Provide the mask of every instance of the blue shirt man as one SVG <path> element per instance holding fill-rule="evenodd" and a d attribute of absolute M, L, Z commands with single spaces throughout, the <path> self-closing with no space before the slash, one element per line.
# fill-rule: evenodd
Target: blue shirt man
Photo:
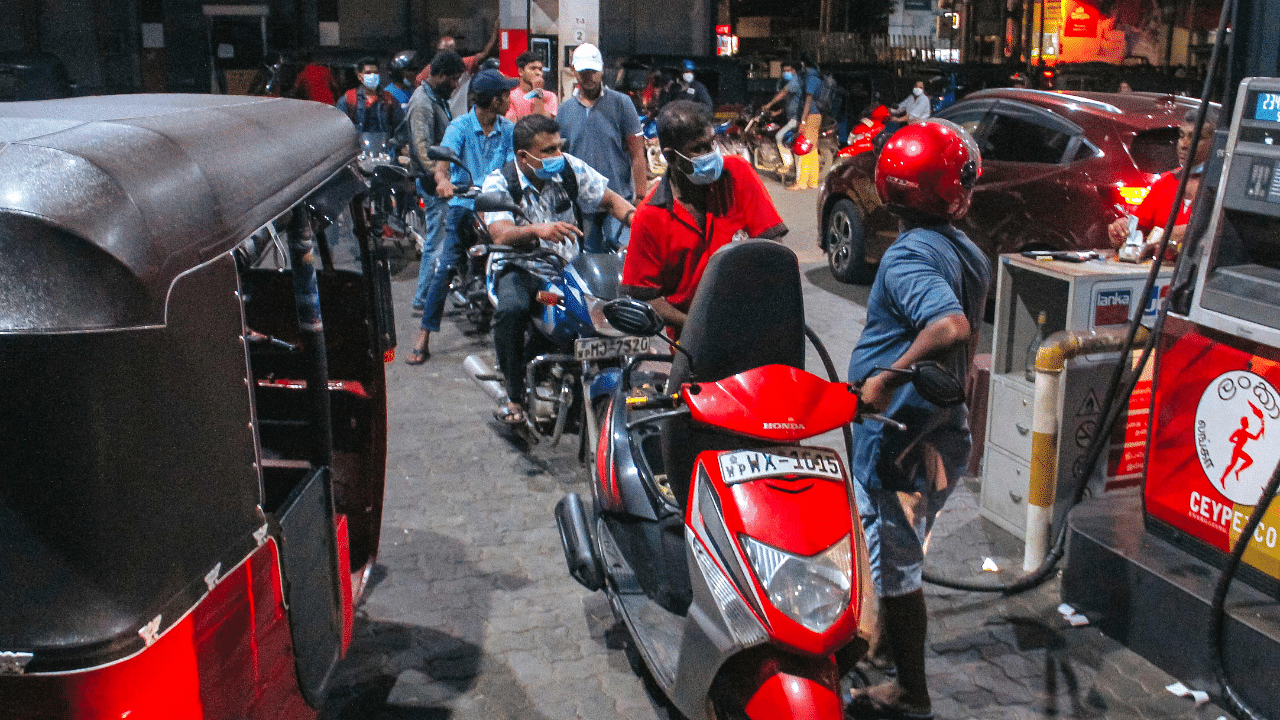
<path fill-rule="evenodd" d="M 448 284 L 448 278 L 458 259 L 458 225 L 467 219 L 474 206 L 473 199 L 455 196 L 456 185 L 468 182 L 478 186 L 492 172 L 514 158 L 512 139 L 513 123 L 504 116 L 509 108 L 509 91 L 517 84 L 516 80 L 506 78 L 495 70 L 484 70 L 471 80 L 471 91 L 475 96 L 475 104 L 471 111 L 452 120 L 440 144 L 453 150 L 460 158 L 462 167 L 439 161 L 434 170 L 437 197 L 449 201 L 449 211 L 442 240 L 425 300 L 420 332 L 406 360 L 408 364 L 421 364 L 429 358 L 429 334 L 439 330 Z"/>
<path fill-rule="evenodd" d="M 573 68 L 578 81 L 578 93 L 563 102 L 557 112 L 557 117 L 565 143 L 564 149 L 606 177 L 612 190 L 628 201 L 636 201 L 647 193 L 647 169 L 643 133 L 635 107 L 628 96 L 604 86 L 601 77 L 603 62 L 599 50 L 593 45 L 586 44 L 576 47 L 573 56 Z M 625 227 L 602 214 L 597 214 L 588 220 L 588 233 L 584 242 L 584 251 L 598 252 L 624 244 Z"/>

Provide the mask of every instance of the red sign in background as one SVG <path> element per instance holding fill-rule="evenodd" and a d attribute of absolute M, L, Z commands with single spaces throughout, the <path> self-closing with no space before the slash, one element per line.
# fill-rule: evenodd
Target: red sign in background
<path fill-rule="evenodd" d="M 1083 3 L 1067 2 L 1063 30 L 1064 37 L 1079 37 L 1096 38 L 1098 33 L 1099 10 Z"/>

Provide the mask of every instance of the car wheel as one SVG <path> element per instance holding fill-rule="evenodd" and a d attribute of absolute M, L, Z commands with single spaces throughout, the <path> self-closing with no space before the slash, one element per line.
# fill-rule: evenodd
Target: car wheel
<path fill-rule="evenodd" d="M 861 284 L 869 284 L 874 278 L 876 267 L 866 261 L 863 222 L 862 213 L 853 202 L 847 199 L 839 199 L 828 215 L 824 229 L 826 241 L 828 263 L 834 277 L 844 283 Z"/>

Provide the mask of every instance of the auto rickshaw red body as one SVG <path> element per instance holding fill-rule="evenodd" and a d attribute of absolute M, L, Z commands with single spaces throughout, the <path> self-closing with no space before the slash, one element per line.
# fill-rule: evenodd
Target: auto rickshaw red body
<path fill-rule="evenodd" d="M 22 720 L 290 720 L 316 717 L 333 669 L 351 640 L 353 610 L 366 586 L 378 550 L 386 451 L 385 361 L 395 352 L 385 254 L 367 230 L 359 198 L 366 188 L 351 164 L 359 151 L 355 130 L 343 115 L 323 105 L 282 99 L 136 95 L 8 104 L 0 107 L 0 364 L 0 677 L 0 716 Z"/>

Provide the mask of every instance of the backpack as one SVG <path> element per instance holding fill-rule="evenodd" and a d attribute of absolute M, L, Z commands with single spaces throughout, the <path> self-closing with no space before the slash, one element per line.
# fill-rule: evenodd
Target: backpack
<path fill-rule="evenodd" d="M 832 113 L 835 96 L 839 89 L 835 77 L 830 73 L 821 76 L 822 81 L 820 90 L 814 99 L 816 106 L 818 112 L 824 115 L 829 115 Z"/>
<path fill-rule="evenodd" d="M 576 225 L 584 231 L 582 212 L 577 203 L 579 189 L 576 175 L 570 163 L 566 161 L 559 177 L 568 197 L 568 201 L 574 212 Z M 523 194 L 518 175 L 519 171 L 514 161 L 509 161 L 502 167 L 501 172 L 506 183 L 509 194 L 516 205 L 520 205 Z M 562 206 L 555 209 L 557 213 L 569 209 Z"/>

